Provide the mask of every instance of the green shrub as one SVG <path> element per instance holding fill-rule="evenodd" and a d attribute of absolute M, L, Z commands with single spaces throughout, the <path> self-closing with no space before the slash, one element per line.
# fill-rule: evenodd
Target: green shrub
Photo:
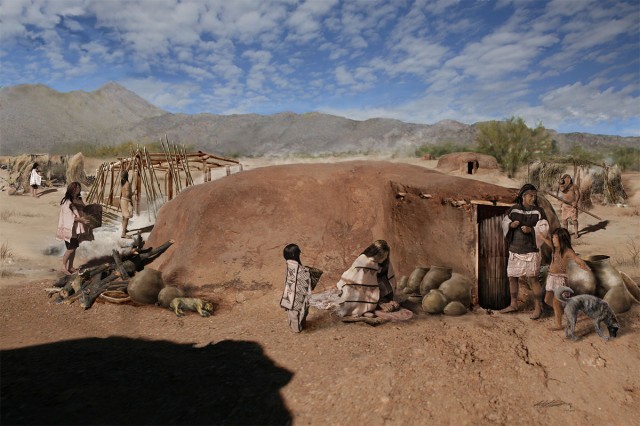
<path fill-rule="evenodd" d="M 479 124 L 476 140 L 479 152 L 494 156 L 509 177 L 513 177 L 518 168 L 532 160 L 553 152 L 553 142 L 549 134 L 543 126 L 539 123 L 535 129 L 529 129 L 521 117 L 512 117 L 504 121 L 492 121 Z"/>
<path fill-rule="evenodd" d="M 614 162 L 616 164 L 620 167 L 622 171 L 640 171 L 640 149 L 632 147 L 622 147 L 614 150 L 611 155 Z"/>

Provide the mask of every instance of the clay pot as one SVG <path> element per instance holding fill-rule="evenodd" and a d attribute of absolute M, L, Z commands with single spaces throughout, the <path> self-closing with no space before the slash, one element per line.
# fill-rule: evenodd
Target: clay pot
<path fill-rule="evenodd" d="M 451 278 L 452 273 L 452 269 L 447 267 L 437 266 L 434 265 L 430 267 L 429 271 L 425 275 L 420 284 L 420 294 L 424 295 L 428 294 L 432 290 L 437 289 L 443 282 Z"/>
<path fill-rule="evenodd" d="M 449 301 L 460 301 L 465 306 L 469 306 L 471 303 L 471 292 L 472 282 L 464 275 L 457 273 L 453 273 L 449 279 L 440 284 L 439 289 Z"/>
<path fill-rule="evenodd" d="M 403 291 L 406 294 L 416 294 L 420 293 L 420 288 L 421 282 L 430 269 L 429 267 L 416 267 L 409 277 L 407 284 Z"/>
<path fill-rule="evenodd" d="M 575 295 L 581 295 L 583 294 L 594 295 L 596 291 L 596 283 L 597 283 L 595 274 L 591 271 L 586 271 L 581 268 L 573 261 L 569 261 L 567 267 L 568 286 L 575 291 Z"/>
<path fill-rule="evenodd" d="M 596 278 L 597 283 L 596 290 L 596 295 L 601 298 L 610 290 L 615 287 L 625 286 L 624 285 L 621 275 L 616 269 L 612 267 L 609 261 L 609 256 L 603 255 L 594 255 L 586 258 L 585 261 L 592 270 Z"/>
<path fill-rule="evenodd" d="M 176 298 L 184 297 L 184 292 L 180 289 L 175 286 L 166 286 L 159 292 L 158 297 L 158 301 L 159 305 L 165 308 L 169 308 L 171 301 Z"/>
<path fill-rule="evenodd" d="M 406 288 L 408 281 L 408 277 L 406 276 L 402 276 L 398 282 L 397 287 L 397 291 L 402 292 Z"/>
<path fill-rule="evenodd" d="M 161 274 L 161 272 L 148 267 L 135 274 L 129 283 L 127 291 L 132 301 L 143 304 L 155 304 L 158 300 L 158 296 L 164 285 Z"/>
<path fill-rule="evenodd" d="M 451 302 L 445 306 L 444 311 L 443 311 L 445 315 L 455 316 L 459 316 L 464 314 L 467 312 L 467 308 L 461 302 L 457 301 L 453 301 Z"/>
<path fill-rule="evenodd" d="M 623 279 L 623 281 L 629 292 L 635 300 L 639 303 L 640 303 L 640 288 L 626 273 L 622 272 L 620 272 L 621 275 Z"/>
<path fill-rule="evenodd" d="M 424 311 L 433 314 L 441 314 L 448 302 L 448 301 L 444 295 L 440 290 L 435 289 L 430 291 L 422 300 L 422 307 Z"/>
<path fill-rule="evenodd" d="M 625 312 L 629 310 L 631 306 L 631 299 L 630 295 L 627 290 L 626 286 L 622 286 L 614 287 L 607 291 L 603 298 L 604 301 L 607 302 L 615 313 L 620 313 Z"/>

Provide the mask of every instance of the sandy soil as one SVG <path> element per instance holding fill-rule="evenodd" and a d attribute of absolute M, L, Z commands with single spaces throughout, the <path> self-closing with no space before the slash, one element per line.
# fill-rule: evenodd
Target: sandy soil
<path fill-rule="evenodd" d="M 311 310 L 306 331 L 300 334 L 291 333 L 279 305 L 280 285 L 273 285 L 271 290 L 227 290 L 231 303 L 218 305 L 213 316 L 205 319 L 193 314 L 180 318 L 158 307 L 97 303 L 86 312 L 76 305 L 57 305 L 44 292 L 60 274 L 62 246 L 54 237 L 61 191 L 44 193 L 41 197 L 10 196 L 0 191 L 0 244 L 12 252 L 0 264 L 2 424 L 375 424 L 636 424 L 640 409 L 640 377 L 637 373 L 640 359 L 640 307 L 635 303 L 630 311 L 618 316 L 622 326 L 619 337 L 606 343 L 593 332 L 592 322 L 582 317 L 578 324 L 578 342 L 564 340 L 563 332 L 553 331 L 551 317 L 531 322 L 528 311 L 505 316 L 478 309 L 462 317 L 419 315 L 408 323 L 389 323 L 378 327 L 342 323 L 324 311 Z M 631 197 L 627 208 L 597 206 L 592 212 L 604 221 L 582 215 L 581 227 L 587 232 L 573 245 L 581 255 L 608 254 L 614 265 L 634 278 L 640 277 L 640 267 L 630 259 L 639 243 L 640 173 L 624 175 L 624 184 Z M 119 229 L 115 226 L 102 228 L 92 249 L 86 244 L 79 249 L 76 265 L 117 246 Z M 511 187 L 520 185 L 496 172 L 476 175 L 472 178 Z M 245 159 L 245 169 L 267 166 L 282 160 Z M 432 168 L 437 162 L 393 159 Z M 137 218 L 133 225 L 146 223 L 146 218 Z"/>

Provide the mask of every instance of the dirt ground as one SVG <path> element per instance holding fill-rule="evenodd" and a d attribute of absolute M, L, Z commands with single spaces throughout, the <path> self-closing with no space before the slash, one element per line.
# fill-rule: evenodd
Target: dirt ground
<path fill-rule="evenodd" d="M 284 312 L 279 308 L 280 282 L 266 290 L 226 289 L 224 297 L 232 302 L 218 305 L 209 319 L 192 314 L 180 318 L 160 307 L 121 305 L 99 302 L 86 311 L 76 304 L 58 306 L 44 291 L 60 275 L 62 246 L 54 237 L 61 191 L 48 191 L 36 199 L 28 195 L 8 196 L 6 191 L 0 192 L 0 240 L 4 253 L 0 271 L 1 424 L 475 424 L 636 424 L 640 411 L 640 305 L 618 316 L 622 327 L 616 339 L 605 342 L 594 333 L 592 321 L 581 316 L 577 326 L 578 342 L 567 341 L 561 331 L 552 331 L 552 318 L 530 321 L 528 312 L 503 315 L 479 309 L 460 317 L 418 315 L 407 323 L 389 323 L 376 327 L 342 323 L 327 312 L 312 309 L 304 332 L 296 335 L 288 329 Z M 630 197 L 627 207 L 596 206 L 592 212 L 604 221 L 581 214 L 582 237 L 573 244 L 579 255 L 608 254 L 613 265 L 638 280 L 640 268 L 631 258 L 640 245 L 640 173 L 625 174 L 623 182 Z M 99 242 L 79 248 L 76 265 L 118 246 L 118 227 L 104 227 L 96 237 Z M 493 171 L 470 177 L 511 188 L 521 184 Z M 282 160 L 246 159 L 245 169 L 269 166 Z M 436 161 L 391 159 L 433 168 Z M 133 225 L 144 225 L 148 219 L 136 216 Z M 404 276 L 412 271 L 397 271 Z"/>

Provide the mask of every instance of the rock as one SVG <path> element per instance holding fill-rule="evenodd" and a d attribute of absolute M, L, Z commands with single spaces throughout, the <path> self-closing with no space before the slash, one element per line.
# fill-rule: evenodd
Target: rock
<path fill-rule="evenodd" d="M 175 298 L 179 298 L 184 297 L 184 292 L 176 286 L 166 286 L 159 291 L 158 298 L 158 304 L 165 308 L 169 308 L 171 301 Z"/>
<path fill-rule="evenodd" d="M 164 285 L 161 274 L 161 272 L 151 268 L 144 268 L 143 270 L 137 273 L 131 280 L 127 289 L 129 295 L 132 301 L 143 304 L 155 304 L 158 300 L 158 296 Z"/>
<path fill-rule="evenodd" d="M 445 306 L 444 311 L 443 311 L 445 315 L 456 316 L 464 315 L 467 311 L 467 308 L 461 302 L 457 301 L 453 301 L 451 302 Z"/>

